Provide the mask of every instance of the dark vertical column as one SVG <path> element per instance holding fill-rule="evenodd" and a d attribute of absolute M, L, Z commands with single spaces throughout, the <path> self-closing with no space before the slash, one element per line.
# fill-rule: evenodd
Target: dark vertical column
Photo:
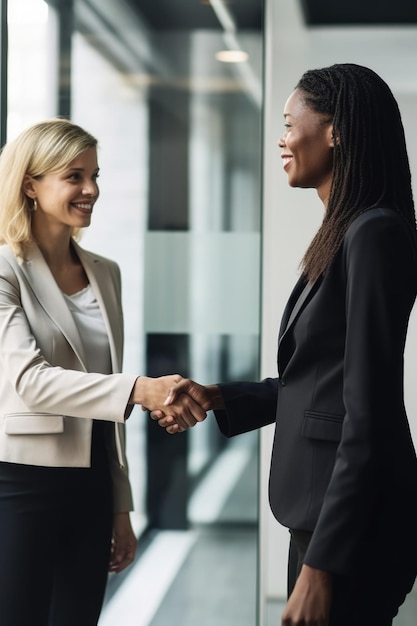
<path fill-rule="evenodd" d="M 154 90 L 149 99 L 150 125 L 150 138 L 149 203 L 148 226 L 149 230 L 160 230 L 169 231 L 188 230 L 189 226 L 189 166 L 189 92 L 165 88 L 159 88 Z"/>
<path fill-rule="evenodd" d="M 186 529 L 188 525 L 187 514 L 187 506 L 189 487 L 187 467 L 188 439 L 188 433 L 183 433 L 173 436 L 169 435 L 153 421 L 149 419 L 147 425 L 147 511 L 150 528 L 165 529 Z M 181 371 L 188 377 L 189 345 L 189 339 L 187 335 L 177 334 L 147 334 L 147 368 L 149 376 L 157 376 L 169 374 Z"/>
<path fill-rule="evenodd" d="M 71 81 L 72 59 L 72 38 L 74 27 L 74 0 L 56 0 L 52 3 L 56 8 L 58 16 L 58 46 L 57 83 L 58 87 L 57 92 L 57 114 L 63 117 L 70 118 L 71 114 Z"/>
<path fill-rule="evenodd" d="M 0 144 L 2 147 L 5 143 L 7 138 L 7 124 L 8 102 L 8 25 L 7 18 L 8 0 L 0 0 L 0 17 L 1 21 L 0 30 Z"/>
<path fill-rule="evenodd" d="M 150 94 L 149 105 L 150 120 L 149 197 L 149 211 L 148 230 L 176 231 L 189 229 L 188 165 L 189 123 L 189 93 L 161 87 Z M 187 467 L 188 433 L 170 436 L 154 422 L 147 420 L 147 510 L 150 527 L 161 529 L 183 529 L 187 527 L 187 505 L 189 486 Z M 179 372 L 187 377 L 189 373 L 189 336 L 185 334 L 170 334 L 168 328 L 165 334 L 147 334 L 147 372 L 151 377 Z M 162 289 L 163 285 L 155 285 L 154 289 Z"/>

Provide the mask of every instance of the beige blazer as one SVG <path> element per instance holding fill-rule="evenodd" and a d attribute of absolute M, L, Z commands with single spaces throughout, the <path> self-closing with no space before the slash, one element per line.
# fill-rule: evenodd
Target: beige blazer
<path fill-rule="evenodd" d="M 115 423 L 107 428 L 107 442 L 113 480 L 115 511 L 131 511 L 132 503 L 125 453 L 124 423 L 128 401 L 136 376 L 121 373 L 123 344 L 123 326 L 120 271 L 116 263 L 86 251 L 74 244 L 101 309 L 109 339 L 113 374 L 106 375 L 87 372 L 84 348 L 77 328 L 63 296 L 36 244 L 28 249 L 25 260 L 17 259 L 7 245 L 0 246 L 0 461 L 51 467 L 88 467 L 90 463 L 91 437 L 93 418 Z"/>

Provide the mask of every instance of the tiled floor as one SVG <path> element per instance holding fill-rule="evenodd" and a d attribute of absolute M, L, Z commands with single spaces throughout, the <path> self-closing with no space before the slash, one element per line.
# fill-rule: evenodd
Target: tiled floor
<path fill-rule="evenodd" d="M 105 606 L 99 624 L 105 626 L 170 626 L 180 624 L 184 626 L 254 626 L 256 622 L 257 568 L 257 461 L 256 446 L 242 449 L 238 442 L 220 461 L 221 471 L 219 476 L 216 467 L 213 472 L 217 478 L 214 482 L 208 477 L 207 484 L 201 486 L 201 492 L 212 502 L 217 496 L 222 507 L 191 506 L 196 520 L 189 531 L 166 532 L 156 533 L 148 539 L 148 545 L 142 545 L 143 553 L 124 580 L 115 576 L 110 582 Z M 228 460 L 233 467 L 240 466 L 238 479 L 233 481 L 232 487 L 221 494 L 222 488 L 230 476 Z M 204 519 L 205 514 L 211 513 L 213 508 L 218 511 L 215 521 Z"/>
<path fill-rule="evenodd" d="M 150 625 L 155 626 L 179 625 L 184 626 L 254 626 L 256 620 L 256 529 L 248 527 L 238 528 L 232 526 L 207 529 L 200 529 L 198 539 Z"/>

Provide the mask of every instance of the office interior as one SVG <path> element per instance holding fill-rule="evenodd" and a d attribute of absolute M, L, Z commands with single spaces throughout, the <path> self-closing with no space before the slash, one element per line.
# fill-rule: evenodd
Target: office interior
<path fill-rule="evenodd" d="M 339 62 L 355 62 L 374 68 L 391 86 L 402 110 L 413 177 L 417 180 L 417 72 L 417 7 L 407 1 L 257 0 L 1 0 L 0 131 L 2 144 L 36 121 L 57 115 L 69 117 L 98 137 L 101 196 L 90 228 L 83 233 L 82 246 L 117 260 L 122 270 L 126 342 L 124 371 L 155 376 L 176 372 L 204 383 L 275 376 L 276 366 L 276 337 L 282 310 L 294 282 L 302 254 L 322 218 L 322 210 L 313 192 L 288 189 L 276 144 L 282 132 L 282 108 L 303 70 Z M 185 434 L 170 437 L 137 407 L 127 424 L 128 454 L 135 506 L 132 518 L 139 541 L 136 561 L 124 574 L 110 576 L 100 626 L 162 626 L 180 623 L 184 626 L 271 626 L 278 623 L 285 600 L 288 533 L 274 521 L 268 507 L 267 487 L 272 427 L 228 441 L 219 434 L 213 416 Z M 406 401 L 417 444 L 417 394 L 414 379 L 417 363 L 417 320 L 413 312 L 406 354 Z M 395 626 L 414 626 L 417 609 L 417 590 L 410 595 L 395 621 Z"/>

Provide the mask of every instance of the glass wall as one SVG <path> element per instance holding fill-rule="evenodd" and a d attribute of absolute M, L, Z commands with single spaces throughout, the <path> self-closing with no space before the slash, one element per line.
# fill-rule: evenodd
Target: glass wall
<path fill-rule="evenodd" d="M 168 24 L 152 28 L 141 13 L 125 3 L 79 1 L 75 3 L 76 26 L 72 46 L 72 117 L 99 137 L 102 197 L 92 230 L 85 234 L 84 244 L 115 257 L 121 265 L 124 281 L 127 338 L 126 369 L 156 375 L 178 372 L 205 382 L 258 376 L 259 294 L 259 263 L 261 72 L 261 31 L 241 33 L 239 44 L 249 55 L 250 62 L 243 68 L 217 61 L 214 54 L 225 47 L 221 25 L 209 30 L 184 28 L 178 16 L 174 29 Z M 129 422 L 129 445 L 137 508 L 145 522 L 156 528 L 186 528 L 189 522 L 188 500 L 195 479 L 226 446 L 211 418 L 182 438 L 169 438 L 140 414 Z"/>
<path fill-rule="evenodd" d="M 68 116 L 99 138 L 100 196 L 91 228 L 83 234 L 82 245 L 117 261 L 122 269 L 126 336 L 124 371 L 155 376 L 177 372 L 204 383 L 258 378 L 259 352 L 262 63 L 261 3 L 257 0 L 176 2 L 157 0 L 23 0 L 9 2 L 9 89 L 8 132 L 10 138 L 34 121 L 58 114 Z M 128 454 L 135 501 L 134 523 L 138 534 L 220 526 L 246 526 L 252 530 L 246 537 L 255 555 L 257 538 L 257 433 L 229 441 L 220 436 L 213 416 L 184 435 L 170 437 L 137 407 L 128 422 Z M 253 615 L 248 615 L 248 624 L 255 623 L 256 563 L 254 559 L 251 580 Z M 240 53 L 240 62 L 224 62 L 217 58 L 219 52 Z M 31 72 L 27 73 L 27 59 L 33 62 Z"/>

